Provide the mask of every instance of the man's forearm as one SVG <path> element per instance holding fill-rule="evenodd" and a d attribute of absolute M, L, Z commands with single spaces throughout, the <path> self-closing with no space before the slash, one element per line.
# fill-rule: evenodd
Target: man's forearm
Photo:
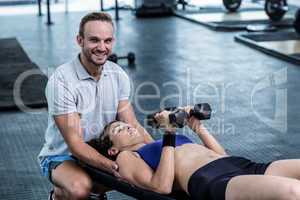
<path fill-rule="evenodd" d="M 57 116 L 55 116 L 54 119 L 59 130 L 64 139 L 64 140 L 68 147 L 70 152 L 77 158 L 85 163 L 100 169 L 106 170 L 107 166 L 108 166 L 109 160 L 103 156 L 101 155 L 94 149 L 84 142 L 83 137 L 82 129 L 80 125 L 80 118 L 78 113 L 70 113 L 72 114 L 68 114 Z"/>
<path fill-rule="evenodd" d="M 69 147 L 72 154 L 81 161 L 92 166 L 103 170 L 107 170 L 107 164 L 110 160 L 105 157 L 99 153 L 93 148 L 87 144 L 83 142 L 78 142 L 75 146 L 77 147 Z"/>

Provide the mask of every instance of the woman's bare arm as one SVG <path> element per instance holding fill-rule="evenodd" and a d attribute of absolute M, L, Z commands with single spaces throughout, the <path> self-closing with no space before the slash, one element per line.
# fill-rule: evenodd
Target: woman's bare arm
<path fill-rule="evenodd" d="M 123 100 L 119 102 L 118 109 L 118 120 L 125 122 L 132 125 L 134 127 L 141 133 L 143 133 L 145 140 L 146 143 L 150 143 L 154 141 L 152 137 L 147 131 L 147 130 L 143 128 L 136 118 L 134 111 L 129 101 L 127 100 Z"/>
<path fill-rule="evenodd" d="M 188 120 L 188 125 L 199 137 L 202 141 L 206 147 L 214 151 L 219 154 L 224 155 L 226 155 L 226 153 L 224 149 L 220 143 L 214 138 L 199 120 L 192 116 Z"/>
<path fill-rule="evenodd" d="M 158 168 L 155 172 L 140 158 L 131 151 L 127 151 L 121 152 L 117 159 L 117 163 L 119 167 L 119 172 L 122 178 L 123 178 L 130 183 L 139 187 L 159 193 L 163 194 L 167 194 L 171 193 L 173 185 L 174 179 L 174 172 L 175 168 L 174 161 L 174 147 L 167 146 L 163 147 L 161 157 Z"/>

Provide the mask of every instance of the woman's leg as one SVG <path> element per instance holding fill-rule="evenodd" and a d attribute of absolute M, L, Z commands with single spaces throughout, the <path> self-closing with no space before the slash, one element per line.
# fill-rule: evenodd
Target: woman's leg
<path fill-rule="evenodd" d="M 73 161 L 68 160 L 60 164 L 56 169 L 52 170 L 52 181 L 54 182 L 55 186 L 54 195 L 54 199 L 58 200 L 63 199 L 68 199 L 77 200 L 86 199 L 89 195 L 92 188 L 92 182 L 88 174 L 80 167 Z"/>
<path fill-rule="evenodd" d="M 238 176 L 231 179 L 228 184 L 226 190 L 226 200 L 300 200 L 300 181 L 293 179 L 284 177 L 263 175 L 241 175 L 243 176 Z"/>
<path fill-rule="evenodd" d="M 285 177 L 294 178 L 300 180 L 300 159 L 291 159 L 289 160 L 279 160 L 274 162 L 270 164 L 265 173 L 266 175 L 281 176 Z"/>

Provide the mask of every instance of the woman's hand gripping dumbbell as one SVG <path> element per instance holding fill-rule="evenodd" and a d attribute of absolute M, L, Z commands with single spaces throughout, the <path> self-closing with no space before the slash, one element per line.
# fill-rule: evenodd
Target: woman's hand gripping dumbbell
<path fill-rule="evenodd" d="M 147 124 L 155 128 L 170 128 L 172 127 L 177 128 L 181 128 L 185 126 L 189 117 L 193 116 L 198 119 L 201 120 L 206 120 L 210 119 L 212 110 L 209 104 L 207 103 L 199 103 L 194 106 L 178 107 L 170 107 L 158 112 L 156 112 L 147 116 Z M 161 117 L 157 118 L 157 113 L 161 113 L 166 117 Z"/>

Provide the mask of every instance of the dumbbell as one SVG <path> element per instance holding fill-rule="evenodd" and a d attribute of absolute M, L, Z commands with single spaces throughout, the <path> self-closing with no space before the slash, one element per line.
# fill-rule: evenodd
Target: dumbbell
<path fill-rule="evenodd" d="M 200 120 L 206 120 L 210 119 L 212 110 L 209 104 L 207 103 L 200 103 L 196 105 L 191 109 L 189 113 L 187 113 L 183 108 L 171 107 L 166 108 L 163 110 L 172 111 L 169 115 L 169 121 L 171 126 L 179 128 L 183 128 L 187 123 L 188 118 L 192 116 L 193 116 Z M 160 125 L 155 118 L 155 115 L 161 111 L 153 113 L 147 116 L 147 124 L 155 128 L 159 128 L 161 126 Z"/>
<path fill-rule="evenodd" d="M 239 8 L 241 6 L 242 0 L 223 0 L 223 4 L 228 11 L 231 12 L 236 12 Z"/>
<path fill-rule="evenodd" d="M 271 20 L 277 22 L 275 21 L 280 21 L 288 10 L 287 0 L 265 0 L 265 6 L 264 8 L 266 13 Z"/>
<path fill-rule="evenodd" d="M 112 62 L 116 63 L 119 61 L 117 60 L 123 59 L 127 59 L 129 64 L 133 64 L 135 61 L 135 54 L 132 52 L 130 52 L 126 55 L 128 56 L 116 56 L 118 55 L 114 53 L 109 56 L 108 60 L 112 61 Z"/>
<path fill-rule="evenodd" d="M 294 27 L 296 32 L 299 34 L 300 34 L 300 9 L 298 9 L 295 15 Z"/>

